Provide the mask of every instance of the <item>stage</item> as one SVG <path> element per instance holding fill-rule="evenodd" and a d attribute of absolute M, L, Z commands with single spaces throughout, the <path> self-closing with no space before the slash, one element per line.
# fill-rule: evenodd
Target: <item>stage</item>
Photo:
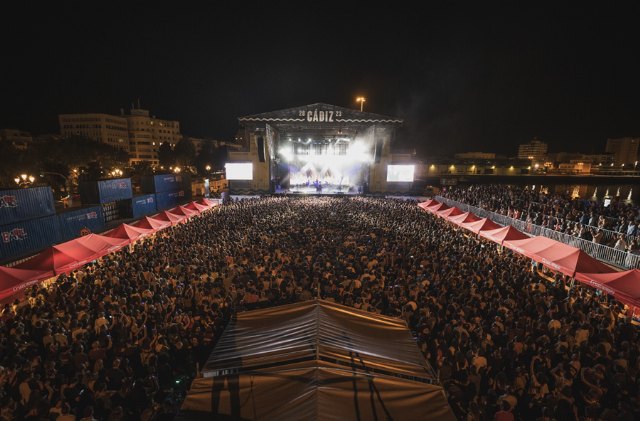
<path fill-rule="evenodd" d="M 321 187 L 317 187 L 313 185 L 309 186 L 304 185 L 302 186 L 293 186 L 288 188 L 276 187 L 274 194 L 289 195 L 359 195 L 363 194 L 363 186 L 350 186 L 324 185 Z"/>

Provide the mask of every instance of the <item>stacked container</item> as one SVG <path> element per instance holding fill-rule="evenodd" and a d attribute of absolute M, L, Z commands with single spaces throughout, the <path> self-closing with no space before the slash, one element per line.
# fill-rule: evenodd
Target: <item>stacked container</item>
<path fill-rule="evenodd" d="M 161 175 L 148 176 L 142 178 L 142 192 L 150 194 L 155 193 L 157 211 L 167 210 L 181 204 L 191 201 L 192 197 L 191 188 L 191 179 L 189 175 L 177 174 L 159 174 Z"/>
<path fill-rule="evenodd" d="M 153 214 L 157 212 L 156 199 L 155 194 L 145 194 L 147 195 L 136 196 L 131 200 L 132 208 L 132 217 L 137 219 L 147 215 Z"/>
<path fill-rule="evenodd" d="M 6 261 L 27 255 L 60 241 L 60 232 L 55 214 L 55 207 L 51 187 L 34 187 L 26 189 L 16 189 L 0 191 L 0 261 Z"/>
<path fill-rule="evenodd" d="M 57 215 L 61 241 L 67 241 L 77 237 L 91 233 L 97 233 L 105 230 L 105 218 L 103 212 L 103 208 L 99 206 L 92 207 L 74 210 L 62 213 Z"/>
<path fill-rule="evenodd" d="M 81 182 L 79 188 L 82 205 L 97 204 L 101 204 L 103 209 L 104 218 L 107 223 L 117 219 L 127 218 L 131 218 L 131 209 L 132 189 L 130 177 L 104 180 Z"/>

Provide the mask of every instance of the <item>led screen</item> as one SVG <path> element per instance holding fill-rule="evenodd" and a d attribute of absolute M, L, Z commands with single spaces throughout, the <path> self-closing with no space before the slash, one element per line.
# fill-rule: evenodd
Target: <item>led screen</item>
<path fill-rule="evenodd" d="M 414 182 L 414 175 L 415 165 L 387 165 L 387 182 Z"/>
<path fill-rule="evenodd" d="M 253 172 L 252 163 L 225 163 L 226 175 L 226 180 L 253 180 Z"/>

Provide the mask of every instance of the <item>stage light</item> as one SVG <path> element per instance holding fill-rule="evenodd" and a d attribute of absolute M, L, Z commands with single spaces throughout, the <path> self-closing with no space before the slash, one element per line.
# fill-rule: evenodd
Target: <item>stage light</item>
<path fill-rule="evenodd" d="M 284 160 L 288 162 L 293 160 L 294 156 L 293 149 L 290 147 L 283 147 L 285 148 L 280 148 L 279 153 L 284 159 Z"/>

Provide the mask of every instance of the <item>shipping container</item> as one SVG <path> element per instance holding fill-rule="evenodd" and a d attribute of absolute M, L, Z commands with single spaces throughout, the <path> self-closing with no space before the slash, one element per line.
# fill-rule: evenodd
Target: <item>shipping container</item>
<path fill-rule="evenodd" d="M 116 204 L 118 211 L 118 217 L 121 219 L 129 219 L 133 218 L 132 209 L 132 200 L 134 199 L 130 199 L 126 200 L 121 200 L 116 202 Z"/>
<path fill-rule="evenodd" d="M 45 187 L 36 187 L 24 189 L 20 189 L 4 190 L 0 191 L 0 225 L 3 225 L 55 214 L 55 207 L 51 187 L 47 186 Z"/>
<path fill-rule="evenodd" d="M 180 204 L 185 203 L 190 200 L 187 196 L 184 190 L 181 190 L 176 192 L 172 192 L 156 193 L 156 201 L 157 211 L 161 211 L 165 210 L 170 209 Z"/>
<path fill-rule="evenodd" d="M 101 206 L 86 208 L 65 212 L 58 215 L 61 241 L 66 241 L 84 235 L 91 233 L 98 233 L 103 231 L 105 227 L 105 220 Z"/>
<path fill-rule="evenodd" d="M 0 226 L 0 261 L 2 263 L 32 254 L 52 245 L 61 242 L 59 224 L 57 215 L 43 217 Z"/>
<path fill-rule="evenodd" d="M 132 218 L 140 218 L 147 215 L 150 215 L 157 212 L 156 199 L 155 194 L 149 194 L 135 197 L 131 200 L 132 206 Z"/>
<path fill-rule="evenodd" d="M 189 191 L 191 188 L 191 177 L 187 174 L 159 174 L 161 175 L 145 176 L 141 177 L 141 188 L 143 193 L 155 193 L 174 192 L 182 190 L 188 190 L 184 187 L 188 186 Z"/>
<path fill-rule="evenodd" d="M 101 203 L 106 203 L 115 201 L 128 200 L 133 197 L 132 191 L 131 180 L 130 178 L 121 178 L 119 179 L 102 180 L 98 182 L 98 187 L 100 195 Z"/>
<path fill-rule="evenodd" d="M 114 179 L 95 181 L 90 181 L 80 182 L 79 189 L 82 205 L 97 204 L 103 204 L 123 200 L 127 200 L 132 198 L 132 193 L 131 178 L 120 178 L 118 179 Z"/>

